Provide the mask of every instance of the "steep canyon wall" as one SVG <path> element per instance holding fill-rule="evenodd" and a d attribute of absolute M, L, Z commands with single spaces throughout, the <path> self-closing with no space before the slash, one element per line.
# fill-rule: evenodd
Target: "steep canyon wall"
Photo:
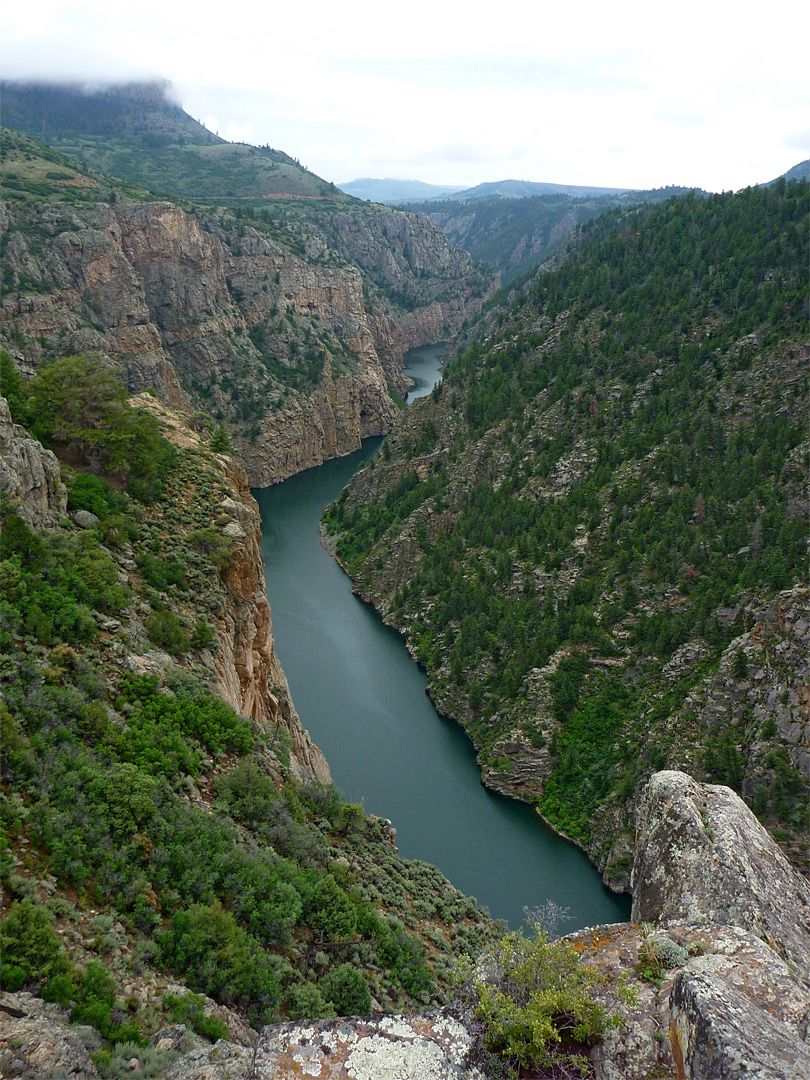
<path fill-rule="evenodd" d="M 352 214 L 334 236 L 346 251 L 330 246 L 331 237 L 298 230 L 292 251 L 289 231 L 255 228 L 222 211 L 200 211 L 199 217 L 169 202 L 66 208 L 48 202 L 2 211 L 5 281 L 0 318 L 0 335 L 19 369 L 30 374 L 48 356 L 93 352 L 109 357 L 133 392 L 149 390 L 184 415 L 226 424 L 253 486 L 264 486 L 359 447 L 361 438 L 389 431 L 397 410 L 387 388 L 405 392 L 401 361 L 406 350 L 452 332 L 481 303 L 486 283 L 473 270 L 468 256 L 454 251 L 427 219 L 408 214 L 404 229 L 387 239 L 391 226 L 371 215 L 370 224 Z"/>

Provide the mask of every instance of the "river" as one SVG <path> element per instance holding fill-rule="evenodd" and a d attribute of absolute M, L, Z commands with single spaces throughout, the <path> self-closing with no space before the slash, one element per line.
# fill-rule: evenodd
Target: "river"
<path fill-rule="evenodd" d="M 487 791 L 482 785 L 472 746 L 459 725 L 438 715 L 425 692 L 425 675 L 409 655 L 399 634 L 385 625 L 375 611 L 352 594 L 350 580 L 320 546 L 318 526 L 324 507 L 335 499 L 359 465 L 377 452 L 382 439 L 369 439 L 358 452 L 297 475 L 277 486 L 254 491 L 262 516 L 263 550 L 276 646 L 300 717 L 326 756 L 336 785 L 347 800 L 362 803 L 367 811 L 393 820 L 401 855 L 436 864 L 456 887 L 488 907 L 493 917 L 507 920 L 513 929 L 523 922 L 524 908 L 540 906 L 549 899 L 571 911 L 560 932 L 629 918 L 629 899 L 609 893 L 584 854 L 546 828 L 530 807 Z M 406 372 L 419 380 L 409 399 L 427 394 L 440 374 L 441 345 L 411 351 Z"/>

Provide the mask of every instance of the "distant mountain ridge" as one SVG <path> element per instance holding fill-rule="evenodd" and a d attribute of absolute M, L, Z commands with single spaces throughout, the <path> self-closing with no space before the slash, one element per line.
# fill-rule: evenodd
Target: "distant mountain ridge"
<path fill-rule="evenodd" d="M 359 178 L 346 183 L 337 185 L 340 190 L 357 198 L 387 204 L 413 200 L 425 200 L 445 197 L 449 195 L 462 192 L 466 190 L 462 185 L 436 185 L 417 180 L 404 180 L 388 178 L 383 179 L 373 178 Z"/>
<path fill-rule="evenodd" d="M 569 185 L 508 179 L 500 181 L 486 182 L 447 197 L 454 200 L 466 200 L 497 196 L 505 198 L 523 198 L 551 194 L 564 194 L 574 196 L 620 195 L 635 189 L 598 186 Z"/>
<path fill-rule="evenodd" d="M 769 186 L 776 183 L 779 179 L 784 179 L 788 181 L 795 180 L 805 180 L 810 181 L 810 159 L 798 163 L 780 176 L 768 182 L 765 186 Z"/>
<path fill-rule="evenodd" d="M 578 197 L 589 197 L 605 195 L 618 196 L 635 189 L 595 186 L 569 185 L 508 179 L 504 180 L 485 182 L 472 187 L 430 184 L 419 180 L 403 180 L 388 178 L 362 178 L 338 185 L 339 189 L 358 198 L 389 204 L 419 201 L 466 201 L 472 199 L 492 198 L 519 199 L 551 194 Z"/>

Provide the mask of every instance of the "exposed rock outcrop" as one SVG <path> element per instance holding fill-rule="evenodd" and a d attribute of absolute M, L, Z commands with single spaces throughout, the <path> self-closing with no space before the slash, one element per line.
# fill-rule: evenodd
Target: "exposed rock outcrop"
<path fill-rule="evenodd" d="M 780 850 L 741 799 L 726 786 L 699 784 L 681 772 L 667 771 L 654 774 L 647 788 L 638 814 L 632 921 L 643 922 L 736 926 L 762 939 L 799 970 L 810 973 L 810 885 L 794 871 Z"/>
<path fill-rule="evenodd" d="M 325 461 L 361 449 L 362 439 L 388 431 L 398 410 L 387 394 L 385 379 L 378 367 L 370 364 L 365 372 L 341 377 L 307 396 L 299 394 L 289 397 L 274 415 L 273 423 L 266 425 L 255 440 L 237 440 L 240 458 L 254 487 L 268 486 Z"/>
<path fill-rule="evenodd" d="M 810 991 L 793 970 L 756 937 L 729 928 L 727 949 L 699 957 L 674 978 L 670 998 L 670 1041 L 678 1077 L 742 1077 L 760 1080 L 789 1080 L 810 1075 L 810 1046 L 807 1041 L 810 1012 Z"/>
<path fill-rule="evenodd" d="M 15 511 L 32 529 L 53 528 L 67 509 L 67 492 L 61 481 L 58 461 L 52 451 L 46 450 L 21 427 L 13 423 L 6 398 L 0 398 L 0 494 L 15 504 Z"/>
<path fill-rule="evenodd" d="M 168 1080 L 293 1080 L 305 1076 L 318 1077 L 322 1080 L 485 1080 L 479 1069 L 466 1065 L 471 1046 L 471 1037 L 463 1025 L 444 1012 L 414 1017 L 342 1018 L 297 1024 L 283 1024 L 264 1028 L 254 1055 L 240 1048 L 221 1042 L 190 1054 L 175 1065 L 168 1075 Z"/>
<path fill-rule="evenodd" d="M 99 1075 L 87 1048 L 78 1036 L 69 1026 L 69 1010 L 42 1000 L 28 993 L 0 993 L 0 1074 L 4 1077 L 24 1077 L 28 1080 L 91 1080 Z"/>
<path fill-rule="evenodd" d="M 227 597 L 224 611 L 218 621 L 218 634 L 221 645 L 216 655 L 216 665 L 220 678 L 220 693 L 241 714 L 252 718 L 267 728 L 283 723 L 292 741 L 290 757 L 292 771 L 299 779 L 312 778 L 326 784 L 332 782 L 327 760 L 302 726 L 293 704 L 286 677 L 276 652 L 272 631 L 270 607 L 266 593 L 261 552 L 261 520 L 257 504 L 251 495 L 245 474 L 233 461 L 228 472 L 237 487 L 239 500 L 228 500 L 228 509 L 236 519 L 225 528 L 234 543 L 234 553 L 226 571 Z"/>
<path fill-rule="evenodd" d="M 644 792 L 638 811 L 632 918 L 650 925 L 600 928 L 573 936 L 585 959 L 608 976 L 602 992 L 609 1001 L 616 978 L 640 968 L 642 943 L 665 939 L 684 949 L 681 962 L 662 963 L 653 982 L 635 980 L 638 1004 L 627 1010 L 623 1029 L 610 1033 L 593 1055 L 599 1080 L 643 1080 L 656 1075 L 674 1075 L 680 1080 L 712 1080 L 716 1077 L 786 1080 L 810 1074 L 810 891 L 741 799 L 726 787 L 699 784 L 681 772 L 666 771 L 654 774 Z"/>
<path fill-rule="evenodd" d="M 389 431 L 397 411 L 387 386 L 405 392 L 402 364 L 405 349 L 444 337 L 480 306 L 489 283 L 486 275 L 474 270 L 466 253 L 455 251 L 427 218 L 401 214 L 349 214 L 329 236 L 314 222 L 281 226 L 271 235 L 214 209 L 201 219 L 166 201 L 136 205 L 98 204 L 70 209 L 48 204 L 13 209 L 4 260 L 7 283 L 0 312 L 0 330 L 21 371 L 33 372 L 44 356 L 93 351 L 108 356 L 132 391 L 153 390 L 170 406 L 186 414 L 206 413 L 227 423 L 252 486 L 264 486 L 359 447 L 361 439 Z"/>

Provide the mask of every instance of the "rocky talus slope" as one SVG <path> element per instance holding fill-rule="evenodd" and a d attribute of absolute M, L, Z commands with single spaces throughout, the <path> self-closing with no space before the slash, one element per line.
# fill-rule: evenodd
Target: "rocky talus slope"
<path fill-rule="evenodd" d="M 632 923 L 595 927 L 569 937 L 583 960 L 603 977 L 596 994 L 605 1006 L 618 1008 L 623 1022 L 588 1050 L 595 1080 L 717 1080 L 796 1080 L 810 1072 L 810 891 L 739 797 L 725 787 L 699 784 L 681 772 L 669 771 L 654 774 L 639 806 L 634 874 L 635 899 Z M 315 1075 L 325 1080 L 481 1080 L 487 1074 L 476 1058 L 475 1038 L 452 1008 L 418 1017 L 347 1018 L 264 1027 L 256 1039 L 193 1046 L 193 1036 L 176 1028 L 157 1033 L 152 1042 L 187 1047 L 166 1075 L 172 1080 L 281 1080 Z M 0 1003 L 6 1021 L 2 1041 L 4 1061 L 19 1061 L 18 1074 L 37 1080 L 60 1075 L 82 1078 L 97 1075 L 81 1042 L 67 1025 L 65 1012 L 24 995 L 5 994 Z M 626 1003 L 617 1005 L 619 987 Z"/>

